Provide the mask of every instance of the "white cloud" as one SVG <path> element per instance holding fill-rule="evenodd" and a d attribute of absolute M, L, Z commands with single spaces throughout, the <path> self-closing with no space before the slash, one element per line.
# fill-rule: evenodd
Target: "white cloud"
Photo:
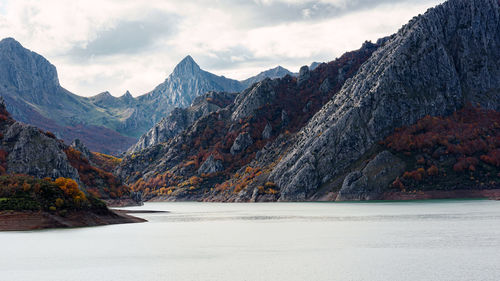
<path fill-rule="evenodd" d="M 359 47 L 363 41 L 376 39 L 393 33 L 415 15 L 443 0 L 398 1 L 380 0 L 357 0 L 353 1 L 341 0 L 228 0 L 211 1 L 205 0 L 175 1 L 105 0 L 70 1 L 60 0 L 8 0 L 0 3 L 0 37 L 14 37 L 26 47 L 41 54 L 58 67 L 61 84 L 69 90 L 81 95 L 93 95 L 108 89 L 113 95 L 121 95 L 128 89 L 135 95 L 145 93 L 164 80 L 176 63 L 189 53 L 200 63 L 201 67 L 221 75 L 242 79 L 279 64 L 295 72 L 302 65 L 315 61 L 329 61 L 345 52 Z"/>

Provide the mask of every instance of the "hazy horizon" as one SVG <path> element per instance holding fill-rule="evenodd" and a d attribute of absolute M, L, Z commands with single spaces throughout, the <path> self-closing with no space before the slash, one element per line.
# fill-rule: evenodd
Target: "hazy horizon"
<path fill-rule="evenodd" d="M 308 65 L 315 61 L 324 62 L 333 60 L 347 51 L 358 49 L 364 41 L 377 39 L 394 33 L 414 16 L 442 2 L 438 0 L 396 1 L 379 0 L 375 1 L 315 0 L 300 1 L 294 0 L 216 1 L 193 0 L 180 3 L 173 1 L 146 3 L 137 0 L 117 1 L 110 0 L 104 1 L 67 2 L 56 0 L 34 2 L 33 1 L 0 1 L 0 38 L 13 37 L 27 48 L 42 55 L 57 67 L 61 85 L 78 95 L 91 96 L 106 91 L 117 97 L 129 90 L 135 97 L 151 90 L 168 76 L 178 62 L 190 54 L 201 68 L 215 74 L 241 80 L 280 65 L 295 73 L 303 65 Z"/>

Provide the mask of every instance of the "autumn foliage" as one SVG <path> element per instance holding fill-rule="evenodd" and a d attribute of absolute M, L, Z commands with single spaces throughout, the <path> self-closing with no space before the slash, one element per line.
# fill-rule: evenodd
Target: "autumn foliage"
<path fill-rule="evenodd" d="M 87 209 L 106 209 L 105 204 L 93 197 L 88 197 L 79 189 L 77 184 L 74 180 L 66 178 L 59 178 L 53 181 L 49 178 L 43 179 L 35 179 L 34 177 L 25 175 L 13 175 L 9 174 L 0 176 L 0 210 L 16 210 L 20 211 L 29 210 L 34 210 L 56 212 L 60 215 L 64 215 L 69 211 Z"/>
<path fill-rule="evenodd" d="M 394 188 L 420 187 L 441 184 L 443 188 L 454 188 L 458 186 L 469 188 L 480 186 L 484 188 L 494 188 L 500 180 L 497 176 L 500 165 L 500 113 L 495 111 L 467 105 L 465 108 L 447 117 L 435 117 L 427 116 L 420 120 L 414 125 L 398 129 L 381 143 L 406 160 L 410 169 L 393 183 Z"/>
<path fill-rule="evenodd" d="M 121 184 L 121 182 L 111 173 L 91 165 L 88 160 L 82 156 L 80 152 L 69 146 L 65 151 L 65 152 L 71 165 L 78 171 L 81 181 L 88 187 L 88 191 L 99 198 L 107 199 L 108 198 L 119 198 L 130 193 L 129 188 Z"/>

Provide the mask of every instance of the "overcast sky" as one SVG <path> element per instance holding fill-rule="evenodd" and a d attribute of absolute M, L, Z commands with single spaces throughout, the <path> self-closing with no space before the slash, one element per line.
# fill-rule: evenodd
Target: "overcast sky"
<path fill-rule="evenodd" d="M 181 0 L 159 1 L 121 0 L 87 0 L 83 1 L 53 0 L 0 0 L 0 37 L 13 37 L 26 47 L 44 56 L 56 66 L 62 86 L 79 95 L 90 96 L 107 90 L 117 97 L 129 89 L 134 96 L 150 91 L 164 80 L 182 58 L 190 54 L 202 68 L 216 74 L 236 79 L 244 79 L 266 69 L 281 65 L 292 71 L 298 71 L 299 67 L 315 61 L 330 61 L 347 51 L 359 48 L 365 40 L 373 40 L 393 33 L 414 16 L 444 1 L 440 0 Z"/>

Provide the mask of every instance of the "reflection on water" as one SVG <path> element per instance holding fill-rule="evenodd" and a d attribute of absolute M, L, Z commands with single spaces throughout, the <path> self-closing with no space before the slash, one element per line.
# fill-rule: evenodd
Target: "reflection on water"
<path fill-rule="evenodd" d="M 471 200 L 467 201 L 434 201 L 378 203 L 277 203 L 255 204 L 181 203 L 152 203 L 130 209 L 170 211 L 166 213 L 135 214 L 149 220 L 148 223 L 73 229 L 24 232 L 0 233 L 0 280 L 181 280 L 287 280 L 410 280 L 500 280 L 500 201 Z"/>

